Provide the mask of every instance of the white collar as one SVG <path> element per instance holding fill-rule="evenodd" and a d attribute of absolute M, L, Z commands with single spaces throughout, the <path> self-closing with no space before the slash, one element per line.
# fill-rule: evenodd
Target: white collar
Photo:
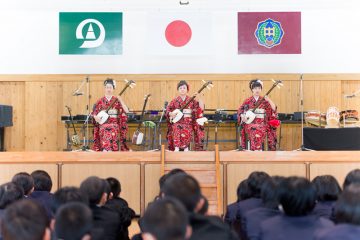
<path fill-rule="evenodd" d="M 105 95 L 105 99 L 106 97 L 107 101 L 110 101 L 112 97 L 113 96 L 109 96 Z"/>
<path fill-rule="evenodd" d="M 260 96 L 253 96 L 256 101 L 258 101 L 259 97 Z"/>

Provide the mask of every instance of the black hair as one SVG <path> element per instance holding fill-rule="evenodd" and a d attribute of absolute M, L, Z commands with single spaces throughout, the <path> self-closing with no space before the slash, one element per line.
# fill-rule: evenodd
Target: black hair
<path fill-rule="evenodd" d="M 31 175 L 25 172 L 21 172 L 16 174 L 15 174 L 13 178 L 12 177 L 12 182 L 23 188 L 24 192 L 24 195 L 29 195 L 34 186 L 34 181 Z"/>
<path fill-rule="evenodd" d="M 34 190 L 37 191 L 45 191 L 50 192 L 52 188 L 52 180 L 50 176 L 46 171 L 41 170 L 37 170 L 33 172 L 32 171 L 31 175 L 34 181 Z"/>
<path fill-rule="evenodd" d="M 44 236 L 46 229 L 49 225 L 49 221 L 46 212 L 42 206 L 35 201 L 28 199 L 23 199 L 12 204 L 5 209 L 4 215 L 1 222 L 2 235 L 4 240 L 21 240 L 25 239 L 30 240 L 42 240 Z"/>
<path fill-rule="evenodd" d="M 87 195 L 82 192 L 79 188 L 75 187 L 64 187 L 59 189 L 54 193 L 53 197 L 53 201 L 52 210 L 54 214 L 55 215 L 58 209 L 63 205 L 70 202 L 78 202 L 82 203 L 86 205 L 89 205 L 89 201 Z"/>
<path fill-rule="evenodd" d="M 121 184 L 116 178 L 110 177 L 105 180 L 108 182 L 108 183 L 110 187 L 112 193 L 114 197 L 118 197 L 120 195 L 121 191 Z"/>
<path fill-rule="evenodd" d="M 205 215 L 208 213 L 209 207 L 209 202 L 205 196 L 202 196 L 202 198 L 204 201 L 204 203 L 202 207 L 198 212 L 198 214 Z"/>
<path fill-rule="evenodd" d="M 306 215 L 312 211 L 315 206 L 316 202 L 316 192 L 315 188 L 311 182 L 305 178 L 301 177 L 289 177 L 284 180 L 280 183 L 279 190 L 279 201 L 282 206 L 285 213 L 290 216 L 302 216 Z"/>
<path fill-rule="evenodd" d="M 351 171 L 347 174 L 347 175 L 344 181 L 343 186 L 343 190 L 345 190 L 345 188 L 351 184 L 356 183 L 360 183 L 360 169 L 355 169 Z"/>
<path fill-rule="evenodd" d="M 92 228 L 92 224 L 93 220 L 92 213 L 89 207 L 82 203 L 76 202 L 71 202 L 73 203 L 68 203 L 60 207 L 55 217 L 55 234 L 58 239 L 71 240 L 81 240 L 86 234 L 90 234 Z"/>
<path fill-rule="evenodd" d="M 340 196 L 335 206 L 335 214 L 336 222 L 339 223 L 345 223 L 357 225 L 360 225 L 360 186 L 359 182 L 354 184 L 350 184 L 343 192 Z"/>
<path fill-rule="evenodd" d="M 8 183 L 2 184 L 0 187 L 0 209 L 4 209 L 9 205 L 14 202 L 23 198 L 24 194 L 23 189 L 19 186 L 14 183 L 10 182 Z"/>
<path fill-rule="evenodd" d="M 104 82 L 104 86 L 108 85 L 106 84 L 111 84 L 115 90 L 116 85 L 115 87 L 115 81 L 111 78 L 107 78 Z"/>
<path fill-rule="evenodd" d="M 189 90 L 189 84 L 184 80 L 183 80 L 179 81 L 179 83 L 177 84 L 177 88 L 178 90 L 181 86 L 186 85 L 188 92 Z"/>
<path fill-rule="evenodd" d="M 91 176 L 86 179 L 81 183 L 80 188 L 81 191 L 88 196 L 89 202 L 91 205 L 95 205 L 100 203 L 103 194 L 107 192 L 107 185 L 105 180 L 95 176 Z"/>
<path fill-rule="evenodd" d="M 243 200 L 245 200 L 251 197 L 251 193 L 249 188 L 247 179 L 241 181 L 238 186 L 237 189 L 237 202 L 239 202 Z"/>
<path fill-rule="evenodd" d="M 341 189 L 339 184 L 335 178 L 333 176 L 329 175 L 321 175 L 323 176 L 318 176 L 313 179 L 312 182 L 315 187 L 317 194 L 317 200 L 320 201 L 336 201 L 341 192 Z"/>
<path fill-rule="evenodd" d="M 261 198 L 265 207 L 267 208 L 274 209 L 278 209 L 279 201 L 279 194 L 278 187 L 279 185 L 277 181 L 276 181 L 272 178 L 267 178 L 262 185 L 261 190 Z"/>
<path fill-rule="evenodd" d="M 253 88 L 260 87 L 261 89 L 263 88 L 262 84 L 261 84 L 259 79 L 253 79 L 255 80 L 251 80 L 249 83 L 249 86 L 250 90 L 255 89 Z"/>
<path fill-rule="evenodd" d="M 174 168 L 176 169 L 173 169 L 167 173 L 160 177 L 159 181 L 160 191 L 163 188 L 164 184 L 169 177 L 170 179 L 170 177 L 179 173 L 185 173 L 185 171 L 179 168 Z"/>
<path fill-rule="evenodd" d="M 247 180 L 248 185 L 251 195 L 251 197 L 258 198 L 260 198 L 261 188 L 262 185 L 264 181 L 270 177 L 267 173 L 259 171 L 253 171 L 249 176 Z"/>
<path fill-rule="evenodd" d="M 183 173 L 183 174 L 179 173 L 166 180 L 163 188 L 163 192 L 166 197 L 172 197 L 178 199 L 186 208 L 189 212 L 193 212 L 202 196 L 200 186 L 197 180 L 193 177 L 187 174 Z"/>
<path fill-rule="evenodd" d="M 189 221 L 187 213 L 185 208 L 180 202 L 175 199 L 170 198 L 166 197 L 155 202 L 148 207 L 146 211 L 142 220 L 141 228 L 143 233 L 149 233 L 154 236 L 158 240 L 181 240 L 185 239 L 187 227 L 189 225 Z"/>

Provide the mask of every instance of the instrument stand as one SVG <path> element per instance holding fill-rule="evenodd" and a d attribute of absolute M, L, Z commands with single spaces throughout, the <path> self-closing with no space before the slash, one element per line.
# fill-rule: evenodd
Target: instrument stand
<path fill-rule="evenodd" d="M 88 127 L 91 114 L 90 112 L 87 116 L 86 120 L 83 125 L 83 130 L 85 131 L 83 141 L 83 145 L 80 149 L 74 150 L 78 152 L 79 151 L 92 152 L 94 151 L 90 149 L 89 144 L 88 131 Z M 119 148 L 120 150 L 120 146 L 119 144 Z"/>
<path fill-rule="evenodd" d="M 302 133 L 301 140 L 301 144 L 300 148 L 299 148 L 293 151 L 314 151 L 313 149 L 309 149 L 304 146 L 304 99 L 303 82 L 303 74 L 301 74 L 300 79 L 300 98 L 301 116 L 301 135 Z"/>

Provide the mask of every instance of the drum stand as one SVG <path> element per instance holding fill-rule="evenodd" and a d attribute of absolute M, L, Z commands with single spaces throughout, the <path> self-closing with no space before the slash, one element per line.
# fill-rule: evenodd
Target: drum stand
<path fill-rule="evenodd" d="M 301 144 L 300 148 L 299 148 L 293 151 L 314 151 L 314 150 L 306 148 L 305 149 L 304 142 L 304 102 L 303 81 L 303 74 L 301 74 L 300 79 L 300 98 L 301 116 Z"/>

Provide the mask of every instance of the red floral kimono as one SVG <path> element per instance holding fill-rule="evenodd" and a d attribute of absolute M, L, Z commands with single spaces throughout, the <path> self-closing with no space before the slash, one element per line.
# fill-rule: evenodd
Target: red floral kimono
<path fill-rule="evenodd" d="M 257 102 L 253 96 L 244 101 L 238 110 L 238 121 L 242 128 L 241 131 L 241 138 L 242 148 L 245 149 L 247 148 L 246 139 L 250 142 L 250 150 L 263 150 L 263 145 L 267 136 L 268 145 L 268 149 L 272 151 L 276 150 L 277 139 L 276 132 L 276 127 L 272 122 L 277 119 L 277 112 L 272 110 L 271 106 L 265 99 L 257 109 L 258 114 L 252 123 L 248 124 L 244 123 L 241 123 L 241 114 L 243 114 L 247 111 L 254 108 Z M 259 97 L 258 102 L 263 98 Z"/>
<path fill-rule="evenodd" d="M 173 151 L 177 146 L 180 150 L 189 147 L 192 138 L 193 132 L 197 133 L 197 141 L 201 143 L 204 137 L 201 136 L 201 130 L 200 126 L 196 123 L 196 119 L 202 117 L 202 110 L 199 105 L 198 101 L 194 100 L 188 105 L 184 111 L 191 111 L 191 117 L 184 117 L 176 123 L 170 123 L 170 118 L 169 113 L 175 110 L 175 109 L 179 109 L 186 104 L 190 97 L 186 96 L 184 100 L 179 96 L 170 102 L 170 103 L 167 107 L 166 113 L 166 117 L 168 121 L 168 130 L 167 135 L 168 145 L 168 149 Z"/>
<path fill-rule="evenodd" d="M 104 151 L 102 150 L 111 151 L 119 151 L 119 146 L 118 142 L 120 142 L 120 147 L 121 151 L 128 151 L 129 149 L 126 143 L 126 135 L 128 130 L 127 121 L 127 117 L 121 104 L 117 99 L 113 106 L 108 112 L 110 116 L 104 124 L 100 125 L 94 121 L 94 143 L 93 150 L 98 151 Z M 100 111 L 105 110 L 110 106 L 110 104 L 116 97 L 114 96 L 108 101 L 105 96 L 96 102 L 92 115 L 97 115 Z"/>

